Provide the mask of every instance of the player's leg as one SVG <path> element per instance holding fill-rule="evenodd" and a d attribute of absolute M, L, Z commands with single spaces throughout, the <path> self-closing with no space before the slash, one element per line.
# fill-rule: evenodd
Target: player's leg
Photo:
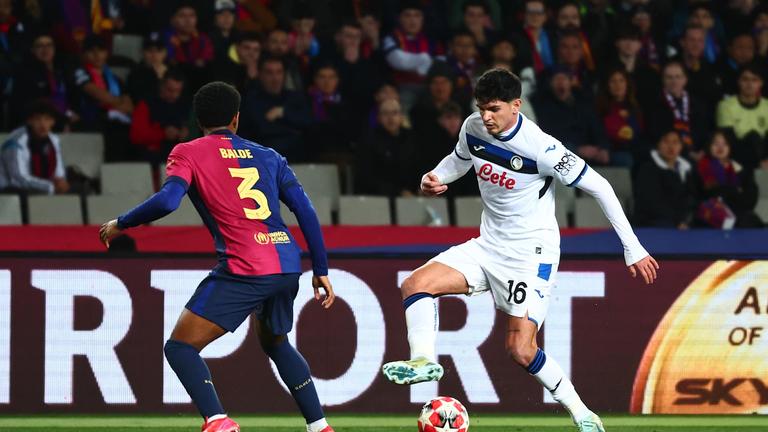
<path fill-rule="evenodd" d="M 206 419 L 206 425 L 213 422 L 229 423 L 214 387 L 209 369 L 199 353 L 207 345 L 226 333 L 225 329 L 214 323 L 184 308 L 172 333 L 164 348 L 165 357 L 197 407 L 200 413 Z M 230 424 L 228 429 L 211 429 L 214 430 L 239 430 Z"/>

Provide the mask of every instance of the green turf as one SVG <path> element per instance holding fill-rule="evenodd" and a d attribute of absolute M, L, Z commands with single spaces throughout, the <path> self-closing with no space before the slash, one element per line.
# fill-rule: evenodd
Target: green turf
<path fill-rule="evenodd" d="M 109 431 L 114 432 L 186 432 L 199 430 L 200 420 L 194 415 L 174 416 L 79 416 L 46 415 L 42 416 L 0 416 L 0 431 L 41 432 Z M 768 416 L 605 416 L 603 420 L 609 432 L 764 432 L 768 429 Z M 574 430 L 568 418 L 563 416 L 518 415 L 512 416 L 478 415 L 471 417 L 470 428 L 472 432 L 557 432 Z M 337 432 L 414 432 L 415 428 L 415 416 L 354 415 L 329 415 L 329 419 Z M 245 432 L 255 431 L 266 432 L 295 432 L 304 430 L 302 419 L 292 416 L 268 416 L 234 415 L 235 419 L 239 422 Z"/>

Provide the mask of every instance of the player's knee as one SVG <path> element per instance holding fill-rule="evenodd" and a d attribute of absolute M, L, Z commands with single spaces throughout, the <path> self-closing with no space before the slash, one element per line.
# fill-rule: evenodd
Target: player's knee
<path fill-rule="evenodd" d="M 536 352 L 536 347 L 531 345 L 531 344 L 516 340 L 515 338 L 512 338 L 506 342 L 506 351 L 509 358 L 522 367 L 527 367 L 531 362 L 535 356 Z"/>
<path fill-rule="evenodd" d="M 168 339 L 165 344 L 163 349 L 166 359 L 173 357 L 175 353 L 177 353 L 186 349 L 193 349 L 199 352 L 197 348 L 190 344 L 172 339 Z"/>
<path fill-rule="evenodd" d="M 414 294 L 424 292 L 431 293 L 428 289 L 427 280 L 419 275 L 413 274 L 404 280 L 401 286 L 401 290 L 402 298 L 404 299 Z"/>
<path fill-rule="evenodd" d="M 260 344 L 262 348 L 266 352 L 268 352 L 279 345 L 286 341 L 286 335 L 261 334 L 259 338 Z"/>

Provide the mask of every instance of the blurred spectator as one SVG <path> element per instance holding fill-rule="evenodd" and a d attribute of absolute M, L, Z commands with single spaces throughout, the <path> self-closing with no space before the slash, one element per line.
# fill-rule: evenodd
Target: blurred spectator
<path fill-rule="evenodd" d="M 378 87 L 374 94 L 374 104 L 368 116 L 368 126 L 370 130 L 379 125 L 378 120 L 378 110 L 383 101 L 392 99 L 400 102 L 400 97 L 397 88 L 393 83 L 385 82 Z M 408 120 L 406 117 L 404 121 L 407 127 L 409 126 Z"/>
<path fill-rule="evenodd" d="M 551 73 L 549 80 L 549 87 L 541 86 L 532 100 L 537 117 L 539 126 L 547 133 L 559 140 L 569 149 L 591 163 L 598 165 L 606 165 L 610 162 L 609 145 L 601 124 L 593 109 L 587 108 L 592 106 L 591 101 L 574 92 L 572 87 L 573 77 L 570 69 L 562 67 L 555 67 Z"/>
<path fill-rule="evenodd" d="M 189 137 L 189 131 L 186 125 L 190 115 L 189 104 L 183 102 L 181 98 L 184 86 L 184 77 L 178 71 L 170 70 L 161 79 L 159 87 L 152 96 L 138 102 L 133 113 L 130 131 L 130 139 L 134 149 L 141 159 L 149 161 L 154 169 L 164 162 L 174 145 L 185 140 Z"/>
<path fill-rule="evenodd" d="M 611 43 L 617 31 L 618 18 L 610 0 L 580 0 L 579 5 L 579 10 L 581 17 L 582 27 L 593 53 L 593 58 L 597 64 L 603 59 L 607 58 L 611 50 Z"/>
<path fill-rule="evenodd" d="M 741 164 L 731 159 L 731 146 L 725 133 L 718 130 L 713 136 L 709 143 L 706 153 L 698 162 L 697 168 L 701 194 L 705 201 L 700 205 L 698 213 L 699 218 L 709 225 L 718 228 L 723 227 L 728 213 L 724 206 L 735 216 L 735 226 L 742 228 L 753 228 L 762 227 L 762 222 L 754 212 L 758 196 L 758 191 L 751 170 L 744 169 Z"/>
<path fill-rule="evenodd" d="M 759 10 L 755 16 L 752 31 L 755 38 L 756 48 L 756 55 L 762 59 L 768 58 L 768 8 Z"/>
<path fill-rule="evenodd" d="M 14 70 L 21 60 L 19 56 L 26 51 L 25 44 L 26 37 L 23 25 L 13 13 L 13 4 L 12 0 L 0 0 L 0 104 L 4 103 L 5 95 L 7 94 L 12 82 L 11 78 Z"/>
<path fill-rule="evenodd" d="M 472 32 L 473 34 L 483 28 L 489 31 L 487 36 L 491 36 L 502 29 L 502 16 L 504 12 L 503 1 L 495 0 L 460 0 L 446 2 L 450 5 L 449 16 L 449 24 L 451 28 L 456 29 L 463 28 Z M 475 35 L 478 40 L 484 40 L 476 34 Z M 487 43 L 493 43 L 492 38 Z"/>
<path fill-rule="evenodd" d="M 530 119 L 536 122 L 536 116 L 532 106 L 529 101 L 531 96 L 536 90 L 536 76 L 532 67 L 528 66 L 520 67 L 521 62 L 517 61 L 518 53 L 516 45 L 509 39 L 502 38 L 497 40 L 492 47 L 490 61 L 488 68 L 504 68 L 518 75 L 522 84 L 521 99 L 523 102 L 519 111 Z"/>
<path fill-rule="evenodd" d="M 274 14 L 262 0 L 238 0 L 236 28 L 241 32 L 252 32 L 262 34 L 267 34 L 277 26 L 277 19 Z"/>
<path fill-rule="evenodd" d="M 477 49 L 474 38 L 471 33 L 464 31 L 455 32 L 451 40 L 449 55 L 447 58 L 447 63 L 452 69 L 455 76 L 455 91 L 468 101 L 472 99 L 473 95 L 473 89 L 478 68 L 477 55 L 478 57 Z"/>
<path fill-rule="evenodd" d="M 364 11 L 359 19 L 359 23 L 362 30 L 362 34 L 361 53 L 364 58 L 372 58 L 376 53 L 380 53 L 381 43 L 380 30 L 381 32 L 381 24 L 378 18 L 370 11 Z"/>
<path fill-rule="evenodd" d="M 572 85 L 575 90 L 581 92 L 584 97 L 591 99 L 594 95 L 595 78 L 583 56 L 585 51 L 584 50 L 582 38 L 578 31 L 564 31 L 559 37 L 557 47 L 557 56 L 558 64 L 570 70 L 572 79 Z"/>
<path fill-rule="evenodd" d="M 659 36 L 654 24 L 653 18 L 648 6 L 644 5 L 637 5 L 632 9 L 630 17 L 631 24 L 638 29 L 640 36 L 641 48 L 638 55 L 640 59 L 655 69 L 660 70 L 663 61 L 665 57 L 663 38 Z"/>
<path fill-rule="evenodd" d="M 721 51 L 720 42 L 723 32 L 721 26 L 716 24 L 715 17 L 710 5 L 705 2 L 698 2 L 691 8 L 687 27 L 698 27 L 704 29 L 705 39 L 703 56 L 707 63 L 711 64 L 715 62 Z"/>
<path fill-rule="evenodd" d="M 99 36 L 91 36 L 84 41 L 83 46 L 82 64 L 74 73 L 74 80 L 82 94 L 81 109 L 83 126 L 91 130 L 98 130 L 105 121 L 112 121 L 121 122 L 126 124 L 130 122 L 130 114 L 134 108 L 129 96 L 124 93 L 120 81 L 107 64 L 109 54 L 105 43 Z"/>
<path fill-rule="evenodd" d="M 38 100 L 28 104 L 26 119 L 26 125 L 14 130 L 0 148 L 0 190 L 8 191 L 51 194 L 68 192 L 70 188 L 66 178 L 65 170 L 60 146 L 59 137 L 51 132 L 58 114 L 56 107 L 46 100 Z"/>
<path fill-rule="evenodd" d="M 235 45 L 235 50 L 228 55 L 229 56 L 216 66 L 214 77 L 219 80 L 233 84 L 243 95 L 253 85 L 257 83 L 259 72 L 258 66 L 261 53 L 261 43 L 258 34 L 254 33 L 242 33 Z"/>
<path fill-rule="evenodd" d="M 654 105 L 644 113 L 648 126 L 649 136 L 655 140 L 662 134 L 671 129 L 676 131 L 679 135 L 684 147 L 684 153 L 693 153 L 698 154 L 703 147 L 711 129 L 712 117 L 709 111 L 709 106 L 694 95 L 690 94 L 686 89 L 687 77 L 682 65 L 676 61 L 670 61 L 662 68 L 662 91 Z"/>
<path fill-rule="evenodd" d="M 382 43 L 387 62 L 394 71 L 394 79 L 400 90 L 402 106 L 407 110 L 412 105 L 413 101 L 423 86 L 424 78 L 432 64 L 434 55 L 442 54 L 438 45 L 428 39 L 423 31 L 424 15 L 417 1 L 403 1 L 400 6 L 399 25 L 391 34 L 385 37 Z"/>
<path fill-rule="evenodd" d="M 168 69 L 166 62 L 167 56 L 167 50 L 165 45 L 157 33 L 154 33 L 144 39 L 142 54 L 142 62 L 135 66 L 127 77 L 126 88 L 134 103 L 155 94 L 157 88 L 161 78 L 163 77 Z"/>
<path fill-rule="evenodd" d="M 414 165 L 415 150 L 412 146 L 411 131 L 404 126 L 404 118 L 399 102 L 395 99 L 385 99 L 378 106 L 378 125 L 373 128 L 357 148 L 355 170 L 355 193 L 362 194 L 394 196 L 405 195 L 413 195 L 417 188 L 420 175 Z"/>
<path fill-rule="evenodd" d="M 303 91 L 304 87 L 304 81 L 300 65 L 297 58 L 291 53 L 289 42 L 289 33 L 285 30 L 277 27 L 268 33 L 265 45 L 265 52 L 271 56 L 276 57 L 281 59 L 285 67 L 286 71 L 285 88 L 294 91 Z"/>
<path fill-rule="evenodd" d="M 734 95 L 738 92 L 737 75 L 740 68 L 754 61 L 755 57 L 755 41 L 750 33 L 738 33 L 730 39 L 727 49 L 727 56 L 722 56 L 719 65 L 719 77 L 721 80 L 723 91 L 725 95 Z"/>
<path fill-rule="evenodd" d="M 639 33 L 633 28 L 620 30 L 614 42 L 616 50 L 616 64 L 627 72 L 637 91 L 635 93 L 641 106 L 645 109 L 653 109 L 653 104 L 656 103 L 656 98 L 661 89 L 661 82 L 659 74 L 657 70 L 647 64 L 639 55 L 642 45 Z"/>
<path fill-rule="evenodd" d="M 555 22 L 558 41 L 567 35 L 569 37 L 575 36 L 578 40 L 578 47 L 580 51 L 579 60 L 582 67 L 591 72 L 595 70 L 596 62 L 595 54 L 591 42 L 582 27 L 581 17 L 578 2 L 571 0 L 565 0 L 557 9 Z M 559 62 L 566 62 L 562 59 L 558 56 Z"/>
<path fill-rule="evenodd" d="M 766 148 L 766 134 L 768 130 L 768 100 L 761 96 L 763 81 L 761 70 L 758 66 L 751 64 L 741 67 L 738 76 L 738 95 L 726 98 L 717 105 L 717 127 L 731 129 L 737 139 L 734 146 L 733 157 L 745 166 L 751 169 L 761 165 L 768 169 L 768 152 Z"/>
<path fill-rule="evenodd" d="M 635 183 L 635 223 L 640 226 L 688 228 L 692 220 L 695 203 L 696 192 L 691 163 L 680 156 L 683 150 L 683 144 L 678 133 L 673 130 L 669 130 L 662 134 L 656 145 L 656 149 L 651 151 L 651 160 L 639 167 Z"/>
<path fill-rule="evenodd" d="M 759 0 L 729 0 L 727 5 L 719 14 L 725 28 L 729 30 L 738 29 L 749 29 L 752 25 L 752 19 L 760 4 Z"/>
<path fill-rule="evenodd" d="M 292 27 L 292 22 L 298 17 L 311 17 L 315 22 L 313 25 L 314 30 L 324 38 L 329 37 L 335 28 L 336 24 L 335 18 L 337 13 L 332 0 L 281 0 L 279 1 L 271 1 L 270 7 L 275 13 L 278 19 L 278 24 L 284 28 Z"/>
<path fill-rule="evenodd" d="M 623 69 L 613 69 L 609 74 L 597 97 L 597 111 L 601 118 L 606 135 L 611 144 L 610 155 L 610 165 L 632 168 L 633 163 L 640 154 L 647 151 L 643 141 L 644 127 L 641 110 L 635 96 L 635 90 L 630 75 Z"/>
<path fill-rule="evenodd" d="M 302 94 L 286 89 L 285 85 L 286 75 L 285 67 L 281 58 L 267 56 L 260 59 L 259 72 L 259 85 L 254 90 L 247 93 L 242 104 L 240 128 L 243 136 L 260 144 L 273 148 L 292 162 L 303 159 L 305 153 L 302 136 L 304 130 L 310 123 L 312 119 L 311 113 Z"/>
<path fill-rule="evenodd" d="M 63 120 L 65 127 L 78 122 L 79 117 L 75 111 L 76 97 L 71 79 L 71 70 L 67 71 L 62 63 L 57 59 L 54 41 L 50 35 L 41 34 L 34 38 L 31 51 L 32 55 L 29 60 L 21 65 L 14 74 L 13 81 L 13 92 L 11 98 L 11 107 L 22 107 L 31 100 L 46 99 L 53 103 L 59 114 L 58 119 Z M 17 125 L 23 122 L 25 113 L 21 110 L 11 110 L 12 124 Z"/>
<path fill-rule="evenodd" d="M 496 29 L 500 28 L 494 25 L 488 10 L 488 3 L 483 0 L 466 0 L 462 6 L 462 28 L 469 33 L 472 37 L 479 55 L 484 59 L 488 58 L 490 49 L 498 36 Z M 455 43 L 456 32 L 453 33 Z M 451 2 L 454 4 L 459 2 Z"/>
<path fill-rule="evenodd" d="M 318 55 L 320 51 L 320 45 L 315 35 L 315 28 L 316 22 L 315 18 L 308 9 L 301 7 L 293 12 L 291 23 L 291 30 L 288 41 L 289 48 L 299 61 L 302 67 L 307 67 L 310 58 Z"/>
<path fill-rule="evenodd" d="M 722 96 L 720 85 L 714 66 L 704 59 L 706 34 L 702 27 L 690 26 L 685 29 L 680 41 L 681 53 L 677 58 L 685 68 L 687 79 L 686 91 L 698 98 L 703 102 L 713 106 L 719 101 Z"/>
<path fill-rule="evenodd" d="M 305 142 L 311 143 L 311 148 L 307 148 L 306 154 L 311 155 L 313 160 L 317 160 L 319 154 L 324 161 L 329 159 L 335 162 L 345 162 L 350 153 L 352 139 L 358 137 L 361 130 L 359 124 L 350 124 L 351 110 L 339 91 L 339 77 L 337 69 L 330 63 L 317 65 L 313 78 L 313 84 L 308 91 L 312 113 L 312 124 L 307 128 Z"/>
<path fill-rule="evenodd" d="M 467 110 L 469 104 L 469 100 L 456 95 L 455 92 L 455 81 L 456 77 L 450 67 L 445 62 L 436 62 L 430 69 L 427 78 L 427 87 L 426 92 L 422 93 L 410 113 L 410 117 L 414 130 L 418 133 L 423 133 L 423 131 L 434 131 L 439 128 L 438 119 L 441 108 L 450 102 L 458 102 L 463 110 Z M 419 146 L 424 151 L 430 151 L 426 142 Z"/>
<path fill-rule="evenodd" d="M 545 2 L 542 0 L 526 0 L 524 6 L 523 35 L 519 38 L 525 42 L 518 44 L 521 50 L 521 54 L 530 57 L 530 61 L 536 73 L 539 74 L 553 66 L 555 62 L 555 50 L 554 40 L 549 34 L 545 27 L 547 20 L 547 11 Z"/>
<path fill-rule="evenodd" d="M 236 16 L 236 5 L 235 0 L 216 0 L 214 8 L 215 12 L 214 21 L 214 28 L 210 35 L 211 40 L 214 52 L 214 59 L 217 63 L 221 63 L 229 58 L 230 48 L 238 39 L 238 32 L 235 28 Z"/>
<path fill-rule="evenodd" d="M 168 52 L 168 60 L 171 65 L 177 65 L 181 67 L 188 79 L 189 87 L 194 91 L 209 80 L 209 73 L 208 66 L 214 59 L 214 47 L 208 35 L 198 30 L 197 11 L 191 6 L 183 3 L 175 9 L 175 11 L 171 18 L 171 27 L 165 33 L 164 38 Z"/>

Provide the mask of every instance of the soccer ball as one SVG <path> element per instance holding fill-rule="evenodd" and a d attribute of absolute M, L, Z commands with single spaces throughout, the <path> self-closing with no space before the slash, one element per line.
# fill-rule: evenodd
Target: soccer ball
<path fill-rule="evenodd" d="M 469 425 L 469 418 L 466 408 L 456 399 L 449 397 L 441 396 L 427 402 L 423 407 L 417 424 L 419 432 L 467 432 Z"/>

